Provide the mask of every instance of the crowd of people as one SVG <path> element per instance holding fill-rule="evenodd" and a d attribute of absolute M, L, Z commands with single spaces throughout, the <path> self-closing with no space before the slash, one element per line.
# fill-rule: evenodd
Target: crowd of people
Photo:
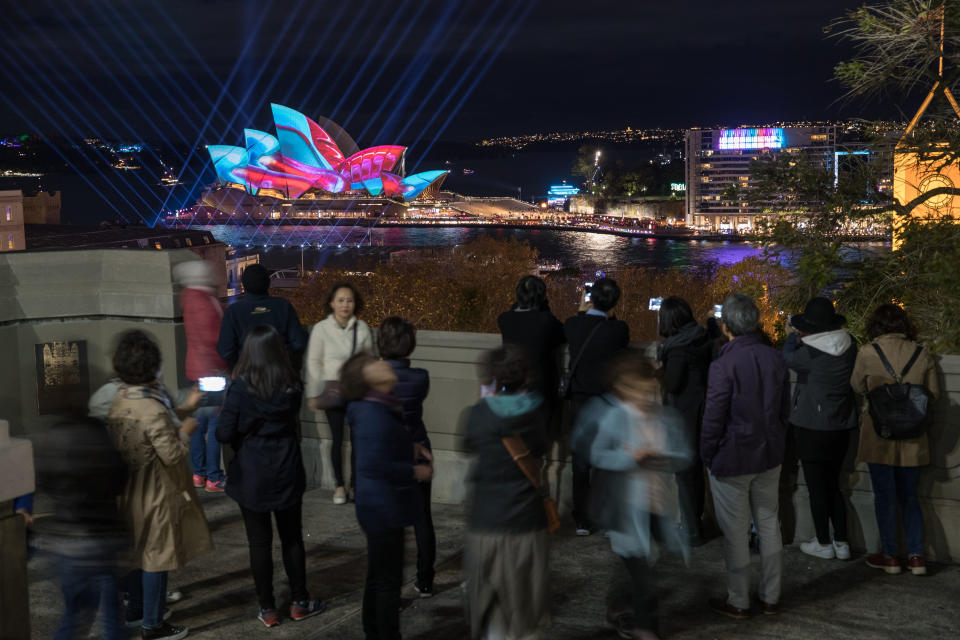
<path fill-rule="evenodd" d="M 888 421 L 872 404 L 861 412 L 858 400 L 890 385 L 912 385 L 933 398 L 939 392 L 933 357 L 920 345 L 905 310 L 893 304 L 880 305 L 867 324 L 870 344 L 859 349 L 830 300 L 817 296 L 788 321 L 788 337 L 780 350 L 765 336 L 755 301 L 741 293 L 728 296 L 717 319 L 700 324 L 685 299 L 666 297 L 658 310 L 660 338 L 654 359 L 630 348 L 629 326 L 614 314 L 622 292 L 613 278 L 601 278 L 586 291 L 577 314 L 562 323 L 550 312 L 544 280 L 528 275 L 517 284 L 515 305 L 498 318 L 504 345 L 485 354 L 480 364 L 481 399 L 466 411 L 461 429 L 471 461 L 462 570 L 466 620 L 473 638 L 536 639 L 550 615 L 548 535 L 560 525 L 544 462 L 555 444 L 572 456 L 572 529 L 578 537 L 603 531 L 619 564 L 611 576 L 606 618 L 622 638 L 658 638 L 656 560 L 666 552 L 685 559 L 717 530 L 722 534 L 727 593 L 707 603 L 716 613 L 738 619 L 780 611 L 782 564 L 780 476 L 799 459 L 806 481 L 816 537 L 799 545 L 803 553 L 826 560 L 851 558 L 844 490 L 849 451 L 859 430 L 856 460 L 868 463 L 882 548 L 865 562 L 888 573 L 901 573 L 898 510 L 906 532 L 907 567 L 915 576 L 925 573 L 922 516 L 917 496 L 917 472 L 931 456 L 924 431 L 891 436 Z M 302 513 L 306 484 L 299 421 L 302 405 L 326 415 L 330 430 L 334 505 L 352 502 L 367 543 L 367 570 L 362 602 L 362 627 L 367 640 L 399 640 L 405 529 L 413 526 L 417 545 L 415 588 L 420 598 L 433 595 L 436 542 L 430 507 L 433 453 L 422 406 L 430 391 L 430 372 L 411 365 L 417 330 L 406 318 L 386 317 L 375 332 L 360 318 L 364 301 L 353 283 L 336 283 L 329 292 L 326 318 L 306 332 L 289 301 L 269 295 L 269 272 L 255 264 L 243 272 L 244 295 L 224 310 L 215 296 L 212 273 L 203 261 L 177 266 L 187 343 L 187 388 L 172 393 L 162 385 L 160 347 L 138 329 L 121 335 L 112 360 L 116 376 L 91 397 L 87 415 L 71 417 L 50 431 L 39 449 L 39 487 L 55 501 L 49 533 L 61 558 L 65 609 L 57 638 L 86 637 L 99 608 L 104 638 L 119 638 L 123 627 L 139 628 L 143 639 L 186 637 L 188 629 L 170 623 L 168 575 L 214 547 L 197 489 L 224 494 L 237 503 L 245 527 L 259 622 L 269 628 L 321 614 L 325 603 L 308 591 Z M 273 590 L 273 529 L 276 525 L 291 601 L 280 608 Z M 751 535 L 758 541 L 761 569 L 756 603 L 751 598 Z M 350 479 L 345 475 L 343 445 L 350 443 Z M 62 453 L 86 452 L 67 465 Z"/>

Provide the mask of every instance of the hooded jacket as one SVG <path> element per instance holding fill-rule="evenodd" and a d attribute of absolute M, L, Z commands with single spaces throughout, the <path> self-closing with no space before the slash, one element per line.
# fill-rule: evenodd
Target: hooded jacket
<path fill-rule="evenodd" d="M 713 342 L 704 328 L 694 322 L 684 327 L 676 334 L 665 339 L 658 349 L 658 360 L 662 363 L 663 371 L 662 385 L 664 393 L 663 405 L 674 408 L 682 417 L 687 437 L 687 445 L 695 452 L 698 446 L 698 436 L 704 409 L 707 386 L 707 377 L 714 347 Z"/>
<path fill-rule="evenodd" d="M 180 304 L 182 309 L 187 345 L 185 361 L 185 372 L 188 380 L 194 382 L 205 376 L 218 375 L 227 368 L 227 363 L 217 354 L 217 344 L 219 337 L 223 312 L 219 301 L 208 287 L 185 287 L 180 295 Z"/>
<path fill-rule="evenodd" d="M 499 394 L 485 398 L 471 408 L 468 414 L 465 433 L 466 450 L 474 457 L 469 475 L 470 495 L 468 511 L 468 529 L 477 532 L 514 533 L 546 529 L 547 523 L 542 498 L 509 453 L 502 441 L 505 436 L 520 436 L 533 456 L 543 456 L 548 446 L 543 398 L 539 393 Z"/>
<path fill-rule="evenodd" d="M 429 393 L 430 385 L 429 373 L 425 368 L 411 367 L 409 359 L 387 360 L 397 377 L 397 382 L 393 390 L 393 395 L 401 402 L 403 421 L 405 426 L 409 432 L 413 441 L 431 449 L 430 442 L 423 418 L 423 403 Z"/>
<path fill-rule="evenodd" d="M 301 499 L 306 485 L 305 474 L 297 429 L 297 419 L 302 399 L 301 390 L 289 390 L 266 401 L 252 394 L 243 378 L 236 378 L 227 388 L 216 432 L 217 441 L 231 445 L 236 453 L 228 465 L 226 493 L 241 506 L 252 511 L 265 512 L 280 510 L 291 506 Z"/>
<path fill-rule="evenodd" d="M 263 324 L 273 326 L 284 340 L 293 364 L 297 369 L 307 342 L 307 336 L 291 303 L 287 299 L 261 294 L 247 293 L 224 310 L 217 346 L 217 352 L 232 368 L 236 363 L 247 334 L 252 327 Z"/>
<path fill-rule="evenodd" d="M 760 335 L 749 334 L 736 337 L 721 348 L 719 357 L 710 366 L 708 388 L 700 444 L 701 459 L 715 477 L 726 477 L 762 473 L 783 463 L 789 409 L 789 377 L 786 364 L 778 351 L 766 344 Z"/>
<path fill-rule="evenodd" d="M 422 500 L 414 472 L 413 440 L 403 423 L 401 403 L 394 395 L 372 390 L 361 400 L 347 404 L 347 418 L 351 426 L 356 454 L 356 516 L 361 527 L 366 534 L 397 530 L 413 524 L 421 510 Z"/>
<path fill-rule="evenodd" d="M 857 426 L 856 399 L 849 382 L 857 356 L 857 349 L 851 336 L 846 330 L 841 329 L 802 336 L 794 332 L 788 335 L 781 352 L 789 368 L 798 373 L 792 396 L 789 420 L 791 424 L 808 429 L 822 431 L 835 431 L 852 429 Z"/>

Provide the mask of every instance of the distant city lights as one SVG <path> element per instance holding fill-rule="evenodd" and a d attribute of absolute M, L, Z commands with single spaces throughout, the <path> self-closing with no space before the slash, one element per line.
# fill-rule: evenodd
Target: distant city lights
<path fill-rule="evenodd" d="M 735 150 L 758 149 L 778 149 L 784 147 L 784 128 L 746 128 L 722 130 L 717 145 L 717 150 Z"/>

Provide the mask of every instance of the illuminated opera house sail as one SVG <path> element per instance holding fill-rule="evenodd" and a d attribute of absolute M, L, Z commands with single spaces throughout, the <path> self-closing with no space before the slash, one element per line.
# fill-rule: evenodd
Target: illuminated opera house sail
<path fill-rule="evenodd" d="M 245 146 L 211 145 L 207 148 L 219 179 L 224 186 L 241 187 L 250 196 L 265 196 L 287 200 L 330 197 L 349 198 L 394 198 L 408 202 L 419 196 L 437 192 L 448 172 L 443 170 L 429 171 L 403 176 L 405 147 L 396 145 L 382 145 L 359 150 L 351 138 L 336 124 L 328 120 L 322 126 L 297 110 L 271 103 L 276 135 L 253 129 L 244 129 Z"/>

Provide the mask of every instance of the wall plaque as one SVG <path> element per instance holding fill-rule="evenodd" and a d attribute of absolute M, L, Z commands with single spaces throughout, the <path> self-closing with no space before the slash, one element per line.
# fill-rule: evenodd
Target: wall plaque
<path fill-rule="evenodd" d="M 85 407 L 90 396 L 86 340 L 77 341 L 55 341 L 35 345 L 35 353 L 37 372 L 37 399 L 39 416 L 62 413 L 72 409 Z"/>

